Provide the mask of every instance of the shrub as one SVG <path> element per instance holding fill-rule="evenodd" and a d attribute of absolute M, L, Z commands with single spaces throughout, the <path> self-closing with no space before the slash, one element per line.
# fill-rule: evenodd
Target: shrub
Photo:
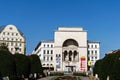
<path fill-rule="evenodd" d="M 0 76 L 3 77 L 7 76 L 16 75 L 16 71 L 14 57 L 13 56 L 9 51 L 5 50 L 0 50 Z"/>
<path fill-rule="evenodd" d="M 50 76 L 63 76 L 64 74 L 64 72 L 50 72 Z"/>
<path fill-rule="evenodd" d="M 73 75 L 76 76 L 86 76 L 86 73 L 84 72 L 73 72 Z"/>
<path fill-rule="evenodd" d="M 35 55 L 28 56 L 28 57 L 30 61 L 30 74 L 34 74 L 35 73 L 39 76 L 40 75 L 44 76 L 43 70 L 40 59 L 39 60 L 39 56 L 34 54 Z"/>
<path fill-rule="evenodd" d="M 30 63 L 28 57 L 22 54 L 15 54 L 14 57 L 15 57 L 16 71 L 17 76 L 18 76 L 22 77 L 24 74 L 24 77 L 28 77 L 28 76 L 30 72 L 30 68 L 29 70 L 30 66 Z"/>

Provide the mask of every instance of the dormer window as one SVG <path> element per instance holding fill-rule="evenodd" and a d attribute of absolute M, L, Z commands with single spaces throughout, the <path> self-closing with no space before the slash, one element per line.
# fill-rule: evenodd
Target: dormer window
<path fill-rule="evenodd" d="M 8 29 L 12 30 L 14 28 L 11 27 Z"/>

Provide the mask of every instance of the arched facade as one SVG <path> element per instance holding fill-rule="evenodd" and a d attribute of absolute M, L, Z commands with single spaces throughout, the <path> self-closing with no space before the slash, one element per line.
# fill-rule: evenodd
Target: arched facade
<path fill-rule="evenodd" d="M 57 57 L 55 56 L 55 60 L 58 60 L 56 61 L 55 61 L 56 67 L 55 65 L 55 70 L 64 71 L 80 71 L 87 70 L 87 32 L 82 30 L 81 28 L 60 28 L 56 31 L 55 32 L 55 40 L 54 38 L 55 44 L 55 55 L 58 55 L 58 54 L 62 56 L 61 57 Z M 81 57 L 84 56 L 85 56 L 85 57 L 84 61 L 81 61 Z"/>
<path fill-rule="evenodd" d="M 70 71 L 75 71 L 75 67 L 74 63 L 79 62 L 79 54 L 78 49 L 79 45 L 78 47 L 78 42 L 76 40 L 72 39 L 68 39 L 63 42 L 62 51 L 62 56 L 63 60 L 62 58 L 63 63 L 62 61 L 64 67 L 63 68 L 64 71 L 67 71 L 65 70 Z M 67 66 L 66 64 L 67 62 Z M 69 64 L 70 63 L 72 64 Z"/>

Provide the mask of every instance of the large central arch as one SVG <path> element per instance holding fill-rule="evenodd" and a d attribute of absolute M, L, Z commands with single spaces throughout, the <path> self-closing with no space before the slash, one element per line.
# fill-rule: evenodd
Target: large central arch
<path fill-rule="evenodd" d="M 75 68 L 75 63 L 78 62 L 79 62 L 79 54 L 78 49 L 79 45 L 77 41 L 73 39 L 68 39 L 64 41 L 62 47 L 62 54 L 63 60 L 62 58 L 64 65 L 65 63 L 64 67 L 65 67 L 71 71 L 73 71 L 74 66 Z M 70 63 L 72 64 L 69 64 Z M 66 64 L 67 64 L 67 65 L 66 66 Z"/>
<path fill-rule="evenodd" d="M 73 45 L 77 47 L 78 47 L 78 44 L 76 40 L 72 39 L 68 39 L 66 40 L 65 40 L 62 47 L 67 47 L 71 45 Z"/>

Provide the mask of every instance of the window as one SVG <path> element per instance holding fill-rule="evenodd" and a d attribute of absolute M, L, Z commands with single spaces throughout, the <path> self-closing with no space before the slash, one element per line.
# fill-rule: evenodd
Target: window
<path fill-rule="evenodd" d="M 21 48 L 19 48 L 19 51 L 21 51 Z"/>
<path fill-rule="evenodd" d="M 53 45 L 50 46 L 53 47 Z"/>
<path fill-rule="evenodd" d="M 18 45 L 21 46 L 21 43 Z"/>
<path fill-rule="evenodd" d="M 14 28 L 11 27 L 8 29 L 12 30 Z"/>
<path fill-rule="evenodd" d="M 58 57 L 57 53 L 56 56 L 57 57 Z"/>
<path fill-rule="evenodd" d="M 11 46 L 13 46 L 13 42 L 11 42 Z"/>
<path fill-rule="evenodd" d="M 38 56 L 41 57 L 41 54 Z"/>
<path fill-rule="evenodd" d="M 97 59 L 97 57 L 94 58 Z"/>
<path fill-rule="evenodd" d="M 18 33 L 16 33 L 16 36 L 18 36 Z"/>
<path fill-rule="evenodd" d="M 45 48 L 45 43 L 44 46 Z"/>
<path fill-rule="evenodd" d="M 97 48 L 97 45 L 95 45 L 95 48 Z"/>
<path fill-rule="evenodd" d="M 3 35 L 5 35 L 5 32 L 3 32 Z"/>
<path fill-rule="evenodd" d="M 46 51 L 44 49 L 43 53 L 44 55 Z"/>
<path fill-rule="evenodd" d="M 45 64 L 42 65 L 45 66 Z"/>
<path fill-rule="evenodd" d="M 51 62 L 53 59 L 53 57 L 51 57 Z"/>
<path fill-rule="evenodd" d="M 43 58 L 43 61 L 45 61 L 45 55 Z"/>
<path fill-rule="evenodd" d="M 89 49 L 89 44 L 88 47 Z"/>
<path fill-rule="evenodd" d="M 47 54 L 49 54 L 49 50 L 47 50 Z"/>
<path fill-rule="evenodd" d="M 53 54 L 53 50 L 51 50 L 51 54 Z"/>
<path fill-rule="evenodd" d="M 49 57 L 47 55 L 47 61 L 49 61 Z"/>
<path fill-rule="evenodd" d="M 96 49 L 95 54 L 97 54 L 97 50 Z"/>
<path fill-rule="evenodd" d="M 90 55 L 90 51 L 88 51 L 88 55 Z"/>
<path fill-rule="evenodd" d="M 93 56 L 92 59 L 93 61 Z"/>
<path fill-rule="evenodd" d="M 18 46 L 17 42 L 15 45 Z"/>
<path fill-rule="evenodd" d="M 49 64 L 52 66 L 53 66 L 53 64 Z"/>
<path fill-rule="evenodd" d="M 91 51 L 92 56 L 93 55 L 93 51 Z"/>
<path fill-rule="evenodd" d="M 6 34 L 9 35 L 9 32 Z"/>
<path fill-rule="evenodd" d="M 13 48 L 11 48 L 11 51 L 13 51 Z"/>
<path fill-rule="evenodd" d="M 14 34 L 15 33 L 12 33 L 12 37 Z"/>
<path fill-rule="evenodd" d="M 49 47 L 49 45 L 46 46 Z"/>
<path fill-rule="evenodd" d="M 93 45 L 91 45 L 91 48 L 93 48 Z"/>

